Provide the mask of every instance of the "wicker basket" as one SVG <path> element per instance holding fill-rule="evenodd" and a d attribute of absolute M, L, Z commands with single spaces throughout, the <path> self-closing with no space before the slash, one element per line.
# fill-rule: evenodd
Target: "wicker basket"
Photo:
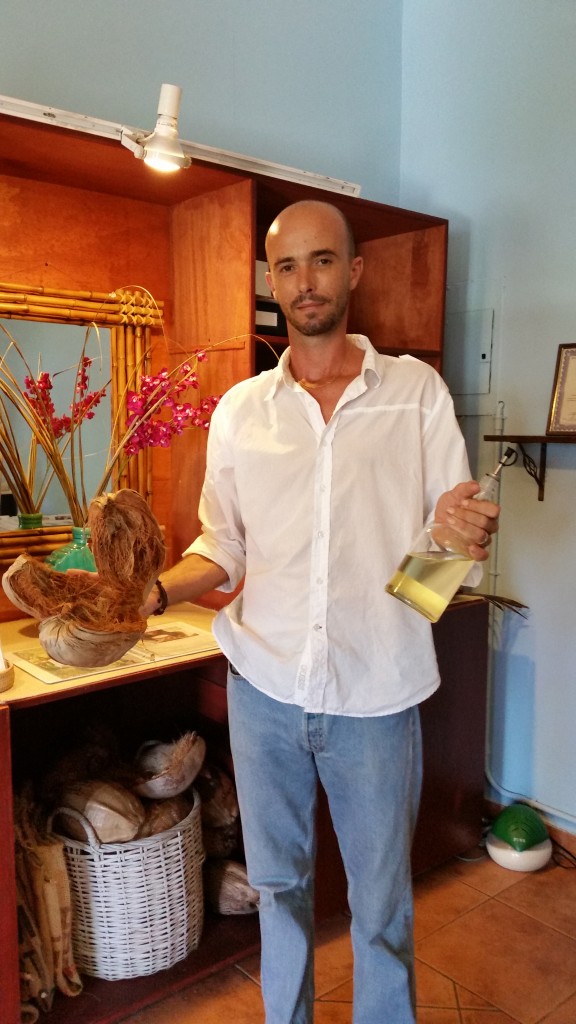
<path fill-rule="evenodd" d="M 63 842 L 72 895 L 72 939 L 75 961 L 79 970 L 85 974 L 109 980 L 127 979 L 151 974 L 174 965 L 198 946 L 202 931 L 204 910 L 202 873 L 203 855 L 199 796 L 195 793 L 193 810 L 182 822 L 161 833 L 144 839 L 118 843 L 100 843 L 88 821 L 76 811 L 66 808 L 59 809 L 80 819 L 90 840 L 83 842 L 59 835 Z"/>

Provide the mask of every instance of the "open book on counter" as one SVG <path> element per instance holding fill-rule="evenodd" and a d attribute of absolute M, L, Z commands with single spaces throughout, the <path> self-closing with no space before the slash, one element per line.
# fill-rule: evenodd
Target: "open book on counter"
<path fill-rule="evenodd" d="M 205 652 L 218 651 L 218 645 L 210 631 L 202 629 L 184 621 L 171 621 L 164 623 L 150 624 L 143 638 L 129 651 L 118 660 L 105 666 L 97 667 L 83 667 L 62 665 L 52 659 L 43 649 L 39 640 L 31 641 L 25 646 L 12 648 L 9 655 L 13 663 L 46 684 L 62 682 L 100 673 L 113 673 L 136 668 L 169 659 L 174 660 Z"/>

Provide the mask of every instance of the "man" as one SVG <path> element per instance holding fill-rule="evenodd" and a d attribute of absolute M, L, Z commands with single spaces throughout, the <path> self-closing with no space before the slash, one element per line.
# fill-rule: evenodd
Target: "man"
<path fill-rule="evenodd" d="M 419 361 L 379 355 L 366 338 L 345 334 L 349 299 L 363 272 L 346 220 L 333 205 L 307 200 L 284 209 L 267 233 L 268 282 L 288 321 L 289 347 L 277 368 L 233 387 L 223 398 L 211 421 L 205 482 L 200 507 L 203 531 L 178 564 L 161 576 L 165 595 L 153 590 L 145 609 L 150 614 L 161 601 L 194 600 L 213 586 L 231 591 L 244 578 L 243 592 L 215 618 L 214 633 L 230 664 L 228 691 L 230 731 L 249 876 L 261 895 L 262 985 L 267 1024 L 310 1024 L 313 1010 L 313 901 L 316 787 L 318 778 L 326 791 L 347 874 L 354 961 L 354 1024 L 413 1024 L 415 1018 L 410 847 L 420 793 L 421 763 L 418 706 L 439 684 L 430 626 L 419 614 L 384 592 L 385 584 L 427 518 L 451 522 L 466 536 L 470 556 L 479 562 L 487 557 L 485 546 L 497 527 L 498 505 L 472 499 L 479 486 L 471 480 L 464 445 L 445 384 L 432 369 Z"/>

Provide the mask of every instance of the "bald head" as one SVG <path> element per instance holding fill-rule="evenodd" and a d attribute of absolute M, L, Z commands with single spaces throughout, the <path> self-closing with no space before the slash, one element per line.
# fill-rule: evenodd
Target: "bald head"
<path fill-rule="evenodd" d="M 354 258 L 356 251 L 356 244 L 350 223 L 345 216 L 334 204 L 316 200 L 302 200 L 287 207 L 277 216 L 270 227 L 266 236 L 266 255 L 270 263 L 270 242 L 278 237 L 284 228 L 293 227 L 300 223 L 313 222 L 316 217 L 332 219 L 339 225 L 346 243 L 346 248 L 350 259 Z"/>

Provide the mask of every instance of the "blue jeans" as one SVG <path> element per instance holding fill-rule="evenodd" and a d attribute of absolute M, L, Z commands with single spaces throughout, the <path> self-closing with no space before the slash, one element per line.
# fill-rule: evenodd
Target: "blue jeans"
<path fill-rule="evenodd" d="M 421 781 L 421 739 L 418 707 L 388 716 L 365 718 L 305 713 L 299 706 L 274 701 L 231 670 L 228 679 L 228 704 L 231 743 L 250 884 L 260 891 L 261 977 L 267 1024 L 310 1024 L 313 1016 L 315 810 L 318 778 L 325 790 L 347 877 L 354 962 L 354 1024 L 414 1024 L 413 910 L 410 865 L 410 849 L 419 800 Z"/>

